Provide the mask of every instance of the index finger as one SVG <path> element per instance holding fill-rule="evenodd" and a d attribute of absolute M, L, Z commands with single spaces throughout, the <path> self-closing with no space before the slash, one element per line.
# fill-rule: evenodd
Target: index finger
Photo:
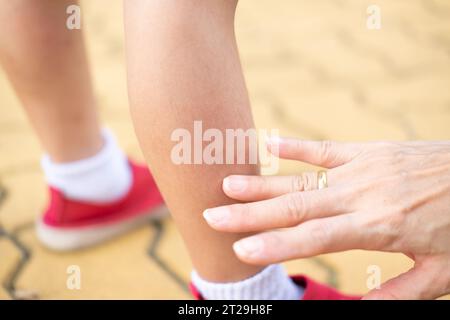
<path fill-rule="evenodd" d="M 205 210 L 204 217 L 210 226 L 219 231 L 232 232 L 248 232 L 287 227 L 293 226 L 305 221 L 349 212 L 350 208 L 346 207 L 347 191 L 340 187 L 312 191 L 291 193 L 267 200 L 241 204 L 236 204 L 213 208 Z"/>

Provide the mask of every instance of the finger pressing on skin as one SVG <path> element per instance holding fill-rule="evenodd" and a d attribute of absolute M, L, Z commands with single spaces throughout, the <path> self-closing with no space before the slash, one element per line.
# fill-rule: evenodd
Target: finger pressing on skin
<path fill-rule="evenodd" d="M 232 246 L 239 259 L 246 263 L 258 265 L 263 265 L 301 258 L 311 257 L 320 254 L 355 249 L 364 249 L 366 241 L 364 232 L 361 227 L 361 223 L 356 214 L 348 214 L 340 216 L 309 221 L 292 228 L 273 231 L 263 233 L 239 240 Z"/>
<path fill-rule="evenodd" d="M 445 289 L 446 285 L 443 275 L 445 272 L 446 268 L 438 268 L 432 263 L 426 263 L 417 264 L 410 270 L 386 282 L 378 289 L 374 289 L 367 294 L 363 299 L 366 300 L 412 300 L 435 299 L 447 293 Z"/>
<path fill-rule="evenodd" d="M 306 192 L 298 192 L 286 194 L 272 199 L 240 204 L 236 204 L 208 209 L 203 213 L 204 217 L 210 226 L 219 231 L 234 232 L 248 232 L 259 231 L 277 228 L 291 227 L 305 221 L 344 213 L 349 211 L 343 206 L 346 195 L 341 188 L 329 188 L 321 190 L 317 190 Z"/>
<path fill-rule="evenodd" d="M 267 147 L 270 152 L 276 156 L 287 159 L 303 161 L 315 165 L 327 168 L 332 168 L 337 167 L 349 162 L 362 152 L 363 147 L 361 144 L 353 143 L 344 143 L 325 140 L 326 141 L 311 141 L 288 138 L 276 137 L 269 137 L 267 140 Z"/>
<path fill-rule="evenodd" d="M 245 201 L 256 201 L 268 199 L 289 193 L 301 191 L 309 191 L 317 189 L 318 185 L 318 177 L 317 172 L 305 172 L 299 175 L 287 176 L 259 176 L 231 175 L 224 179 L 223 184 L 223 189 L 226 195 L 234 199 Z M 327 173 L 328 186 L 330 187 L 337 183 L 338 177 L 334 170 L 329 170 Z"/>

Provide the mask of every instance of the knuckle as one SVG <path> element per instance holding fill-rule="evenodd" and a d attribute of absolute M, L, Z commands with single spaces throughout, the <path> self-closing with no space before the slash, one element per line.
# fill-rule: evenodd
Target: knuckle
<path fill-rule="evenodd" d="M 404 223 L 406 218 L 406 216 L 411 210 L 410 206 L 409 206 L 402 204 L 398 204 L 393 207 L 388 215 L 387 220 L 392 229 L 398 230 Z"/>
<path fill-rule="evenodd" d="M 321 140 L 320 151 L 322 159 L 326 160 L 330 158 L 330 156 L 332 148 L 333 143 L 329 140 L 323 140 L 322 142 Z"/>
<path fill-rule="evenodd" d="M 292 177 L 291 182 L 291 192 L 303 191 L 303 181 L 302 176 L 298 175 L 296 175 Z"/>
<path fill-rule="evenodd" d="M 378 244 L 378 248 L 386 249 L 386 250 L 390 251 L 394 251 L 398 250 L 400 245 L 399 244 L 399 240 L 398 233 L 392 227 L 386 226 L 387 227 L 382 226 L 378 226 L 377 230 L 378 240 L 375 242 Z"/>
<path fill-rule="evenodd" d="M 384 214 L 379 215 L 373 220 L 371 225 L 373 232 L 375 235 L 374 239 L 376 239 L 377 246 L 390 250 L 395 250 L 402 245 L 401 242 L 402 227 L 404 226 L 405 221 L 405 217 L 397 206 L 389 210 Z"/>
<path fill-rule="evenodd" d="M 415 210 L 416 203 L 407 199 L 402 199 L 395 202 L 395 199 L 391 199 L 390 204 L 386 211 L 386 218 L 390 225 L 395 228 L 398 229 L 403 226 L 404 226 L 411 212 Z"/>
<path fill-rule="evenodd" d="M 396 159 L 399 154 L 399 152 L 398 145 L 392 142 L 386 142 L 385 141 L 376 143 L 377 147 L 371 150 L 372 155 L 376 156 L 379 158 L 386 160 L 392 160 Z"/>
<path fill-rule="evenodd" d="M 293 147 L 297 150 L 302 150 L 302 149 L 304 146 L 303 141 L 299 139 L 296 139 L 293 143 Z"/>
<path fill-rule="evenodd" d="M 360 228 L 363 233 L 364 237 L 364 244 L 367 249 L 372 250 L 385 249 L 390 248 L 394 240 L 392 235 L 391 228 L 386 224 L 383 216 L 374 211 L 375 212 L 368 212 L 362 221 Z"/>
<path fill-rule="evenodd" d="M 267 177 L 263 176 L 259 176 L 255 186 L 256 191 L 263 194 L 267 194 L 269 191 L 270 186 L 270 182 L 268 181 Z"/>
<path fill-rule="evenodd" d="M 304 218 L 304 212 L 306 212 L 305 207 L 305 203 L 303 194 L 299 193 L 294 193 L 296 194 L 291 194 L 285 198 L 285 201 L 286 213 L 288 221 L 293 222 L 299 222 L 303 220 Z"/>
<path fill-rule="evenodd" d="M 327 246 L 330 236 L 330 228 L 327 222 L 321 222 L 319 223 L 314 223 L 311 228 L 311 238 L 312 242 L 317 250 L 321 252 Z"/>
<path fill-rule="evenodd" d="M 314 189 L 315 189 L 315 185 L 314 178 L 312 173 L 302 173 L 301 177 L 300 178 L 302 181 L 303 190 L 306 191 L 310 191 Z"/>
<path fill-rule="evenodd" d="M 397 169 L 397 171 L 399 174 L 404 172 L 404 163 L 406 155 L 406 153 L 404 151 L 400 150 L 391 150 L 389 154 L 389 165 L 393 168 Z"/>

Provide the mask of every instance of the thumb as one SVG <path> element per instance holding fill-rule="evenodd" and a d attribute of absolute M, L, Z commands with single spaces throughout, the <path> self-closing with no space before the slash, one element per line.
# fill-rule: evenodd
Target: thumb
<path fill-rule="evenodd" d="M 366 300 L 404 300 L 435 299 L 446 293 L 440 290 L 443 284 L 438 282 L 439 275 L 435 268 L 432 268 L 424 264 L 420 265 L 417 265 L 407 272 L 402 274 L 397 277 L 390 280 L 383 284 L 380 289 L 375 289 L 371 291 L 362 299 Z"/>
<path fill-rule="evenodd" d="M 354 143 L 346 143 L 330 141 L 311 141 L 288 138 L 276 137 L 267 137 L 267 147 L 272 154 L 281 158 L 303 161 L 313 165 L 315 165 L 327 168 L 333 168 L 344 164 L 354 159 L 363 149 L 363 145 Z"/>

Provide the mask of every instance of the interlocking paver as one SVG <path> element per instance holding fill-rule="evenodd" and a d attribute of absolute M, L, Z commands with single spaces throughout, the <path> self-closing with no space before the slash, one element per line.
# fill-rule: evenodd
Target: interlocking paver
<path fill-rule="evenodd" d="M 33 253 L 33 257 L 24 270 L 17 284 L 18 289 L 32 289 L 42 298 L 60 297 L 65 299 L 96 298 L 111 299 L 115 298 L 126 299 L 153 299 L 188 298 L 186 292 L 182 291 L 177 284 L 173 282 L 163 269 L 159 268 L 146 253 L 146 249 L 154 231 L 149 224 L 134 232 L 95 248 L 72 253 L 62 254 L 55 253 L 43 248 L 38 244 L 34 234 L 31 230 L 24 232 L 21 238 L 25 244 Z M 81 290 L 70 290 L 66 284 L 68 277 L 67 268 L 74 265 L 80 268 Z"/>
<path fill-rule="evenodd" d="M 10 298 L 10 294 L 8 293 L 6 288 L 8 284 L 8 280 L 11 276 L 13 272 L 20 260 L 20 254 L 19 250 L 15 247 L 13 243 L 6 238 L 0 230 L 0 299 L 5 299 Z"/>
<path fill-rule="evenodd" d="M 269 0 L 239 2 L 236 25 L 238 40 L 257 126 L 261 128 L 279 128 L 281 134 L 312 139 L 365 140 L 386 139 L 450 139 L 450 121 L 450 2 L 443 0 L 377 0 L 382 14 L 382 30 L 370 31 L 366 28 L 366 8 L 373 2 L 356 0 L 285 0 L 282 4 Z M 40 149 L 16 98 L 4 75 L 0 75 L 0 188 L 6 188 L 7 196 L 0 200 L 0 225 L 31 253 L 20 269 L 17 263 L 24 260 L 20 250 L 10 241 L 0 236 L 0 284 L 11 279 L 11 269 L 18 271 L 14 282 L 16 298 L 188 298 L 186 286 L 192 266 L 185 248 L 173 222 L 169 219 L 158 225 L 149 225 L 118 239 L 92 249 L 61 255 L 42 248 L 37 242 L 32 223 L 45 204 L 46 194 L 44 180 L 39 168 Z M 142 159 L 128 112 L 123 45 L 122 2 L 108 1 L 108 11 L 102 2 L 83 1 L 83 24 L 101 114 L 107 125 L 113 129 L 125 150 L 135 158 Z M 291 273 L 306 273 L 317 279 L 338 285 L 340 289 L 362 293 L 367 291 L 367 266 L 380 265 L 383 281 L 407 270 L 412 263 L 401 255 L 369 252 L 352 251 L 289 262 L 286 266 Z M 80 265 L 82 290 L 68 290 L 66 268 L 71 265 Z M 312 166 L 281 161 L 280 174 L 294 174 L 304 170 L 312 170 Z M 0 289 L 0 299 L 12 297 L 2 285 Z"/>
<path fill-rule="evenodd" d="M 17 167 L 14 172 L 0 173 L 2 184 L 7 190 L 7 196 L 4 201 L 0 204 L 0 219 L 1 223 L 9 232 L 20 226 L 33 222 L 39 214 L 43 211 L 47 197 L 47 191 L 42 174 L 33 167 L 32 169 L 21 167 L 25 170 L 23 172 L 19 171 L 20 167 Z"/>

